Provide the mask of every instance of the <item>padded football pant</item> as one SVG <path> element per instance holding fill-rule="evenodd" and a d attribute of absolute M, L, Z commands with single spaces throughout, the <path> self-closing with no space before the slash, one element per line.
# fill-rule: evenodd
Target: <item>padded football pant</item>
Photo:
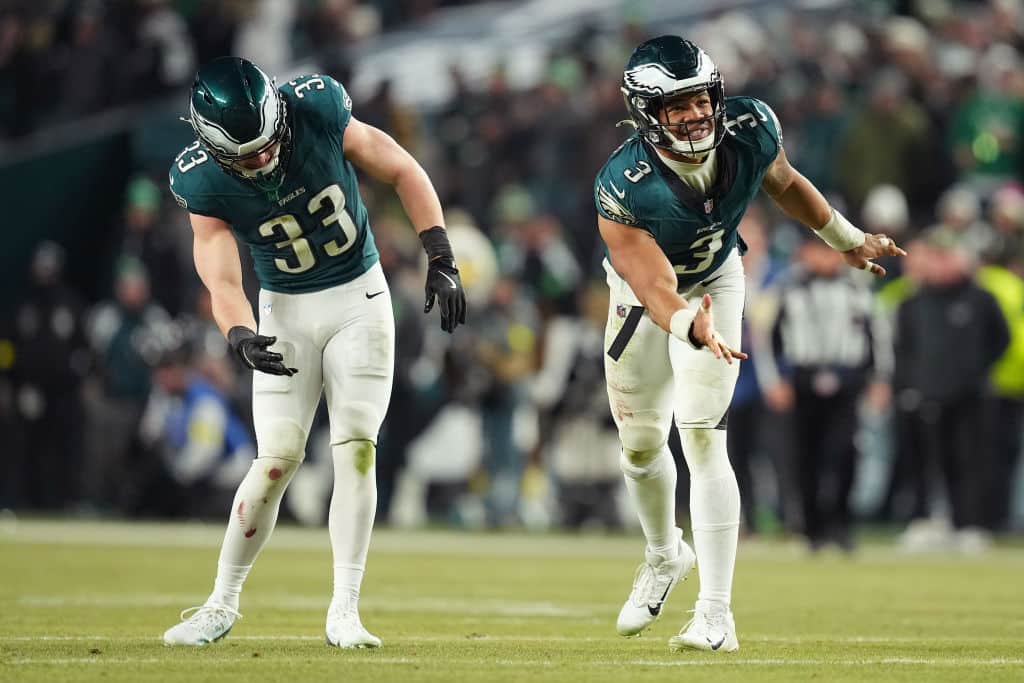
<path fill-rule="evenodd" d="M 666 446 L 673 413 L 691 478 L 690 514 L 701 582 L 700 599 L 730 604 L 741 500 L 726 449 L 725 418 L 739 372 L 739 362 L 728 363 L 705 349 L 695 349 L 657 326 L 612 272 L 608 277 L 612 290 L 606 336 L 605 369 L 609 400 L 623 449 L 621 463 L 626 486 L 636 506 L 649 549 L 669 559 L 675 554 L 675 466 Z M 703 293 L 711 294 L 715 327 L 730 347 L 740 349 L 741 322 L 745 284 L 741 259 L 734 251 L 723 265 L 696 286 L 683 293 L 689 306 L 699 306 Z"/>

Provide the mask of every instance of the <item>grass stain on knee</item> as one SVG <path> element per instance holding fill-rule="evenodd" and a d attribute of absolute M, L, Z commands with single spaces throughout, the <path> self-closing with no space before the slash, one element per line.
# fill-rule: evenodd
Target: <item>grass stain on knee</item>
<path fill-rule="evenodd" d="M 357 471 L 362 475 L 366 476 L 374 464 L 375 458 L 375 447 L 373 443 L 368 441 L 363 441 L 357 445 L 353 454 L 354 464 Z"/>

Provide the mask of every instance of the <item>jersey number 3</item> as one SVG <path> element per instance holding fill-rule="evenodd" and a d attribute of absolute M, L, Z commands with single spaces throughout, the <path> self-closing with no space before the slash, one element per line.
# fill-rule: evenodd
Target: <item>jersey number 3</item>
<path fill-rule="evenodd" d="M 338 256 L 354 246 L 357 235 L 357 228 L 352 218 L 345 210 L 346 197 L 338 184 L 332 184 L 313 196 L 306 205 L 307 212 L 312 216 L 324 214 L 321 223 L 324 229 L 334 232 L 340 231 L 340 235 L 324 243 L 321 250 L 329 257 Z M 283 272 L 293 274 L 305 272 L 314 266 L 317 260 L 312 244 L 304 235 L 302 228 L 296 217 L 290 213 L 272 218 L 260 225 L 258 229 L 260 234 L 266 237 L 285 238 L 274 244 L 279 249 L 291 249 L 294 253 L 286 258 L 275 258 L 274 262 L 277 268 Z"/>
<path fill-rule="evenodd" d="M 694 274 L 702 272 L 710 267 L 717 253 L 723 246 L 722 238 L 725 232 L 724 230 L 719 230 L 703 236 L 694 241 L 691 246 L 692 257 L 701 259 L 691 266 L 679 265 L 674 266 L 674 271 L 678 274 Z M 702 246 L 702 250 L 695 250 Z"/>

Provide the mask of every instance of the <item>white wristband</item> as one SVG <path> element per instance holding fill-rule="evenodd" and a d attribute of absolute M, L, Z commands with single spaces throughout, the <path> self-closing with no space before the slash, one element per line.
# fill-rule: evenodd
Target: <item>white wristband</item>
<path fill-rule="evenodd" d="M 688 344 L 693 348 L 697 348 L 692 343 L 690 339 L 690 330 L 697 311 L 695 307 L 686 306 L 674 313 L 670 319 L 670 330 L 672 335 Z"/>
<path fill-rule="evenodd" d="M 865 241 L 865 233 L 856 227 L 832 207 L 831 219 L 815 233 L 831 247 L 837 251 L 844 252 L 860 247 Z"/>

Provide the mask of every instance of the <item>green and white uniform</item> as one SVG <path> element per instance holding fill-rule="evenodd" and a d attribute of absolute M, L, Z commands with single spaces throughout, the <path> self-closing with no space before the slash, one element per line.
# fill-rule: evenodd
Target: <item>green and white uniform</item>
<path fill-rule="evenodd" d="M 313 74 L 295 79 L 278 88 L 287 106 L 291 148 L 281 187 L 271 192 L 222 169 L 197 139 L 177 156 L 170 170 L 170 186 L 178 203 L 191 212 L 227 221 L 238 240 L 250 249 L 261 288 L 258 313 L 260 333 L 279 338 L 273 349 L 284 355 L 284 365 L 300 369 L 293 378 L 254 372 L 254 417 L 260 450 L 278 447 L 283 434 L 305 441 L 322 390 L 326 392 L 332 419 L 332 442 L 356 439 L 375 440 L 390 397 L 393 370 L 394 324 L 390 298 L 354 170 L 343 154 L 344 135 L 352 115 L 352 102 L 340 83 L 325 75 Z"/>
<path fill-rule="evenodd" d="M 292 131 L 292 149 L 282 186 L 274 193 L 265 192 L 252 183 L 224 171 L 210 157 L 197 140 L 179 154 L 170 170 L 170 186 L 178 203 L 193 213 L 215 217 L 229 223 L 238 239 L 250 249 L 262 289 L 289 294 L 316 291 L 351 281 L 366 272 L 379 258 L 354 170 L 342 153 L 343 138 L 351 116 L 351 100 L 340 83 L 328 76 L 312 75 L 288 82 L 278 90 L 287 103 Z"/>
<path fill-rule="evenodd" d="M 678 277 L 678 291 L 695 307 L 705 292 L 712 294 L 715 326 L 730 346 L 739 349 L 744 283 L 740 251 L 744 247 L 737 229 L 747 206 L 759 190 L 766 171 L 781 149 L 781 130 L 775 115 L 765 103 L 748 97 L 726 98 L 726 136 L 706 163 L 714 163 L 718 169 L 706 194 L 688 186 L 640 136 L 631 136 L 613 153 L 597 175 L 594 188 L 597 212 L 606 219 L 650 232 L 671 263 Z M 729 365 L 705 350 L 696 351 L 658 327 L 641 307 L 634 293 L 605 258 L 605 267 L 612 296 L 606 335 L 606 374 L 616 423 L 639 422 L 666 435 L 673 411 L 680 427 L 715 427 L 722 420 L 731 398 L 739 363 Z"/>

